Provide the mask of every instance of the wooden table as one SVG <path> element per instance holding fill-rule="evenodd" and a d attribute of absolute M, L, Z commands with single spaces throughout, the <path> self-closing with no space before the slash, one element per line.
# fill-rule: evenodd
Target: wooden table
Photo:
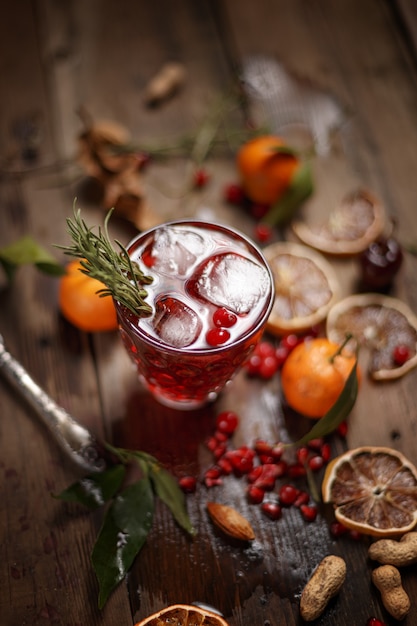
<path fill-rule="evenodd" d="M 65 219 L 72 214 L 73 198 L 80 193 L 79 172 L 74 166 L 76 139 L 82 127 L 76 111 L 82 106 L 97 120 L 110 119 L 123 123 L 141 146 L 171 143 L 196 130 L 242 76 L 270 95 L 255 98 L 253 91 L 229 117 L 240 130 L 250 118 L 298 138 L 300 128 L 281 124 L 309 120 L 316 113 L 325 126 L 316 129 L 315 188 L 310 211 L 328 210 L 351 188 L 360 184 L 373 191 L 397 221 L 397 237 L 406 244 L 416 243 L 417 147 L 417 14 L 412 0 L 310 0 L 267 0 L 116 2 L 53 3 L 49 0 L 18 0 L 7 4 L 0 25 L 0 160 L 0 245 L 6 245 L 29 233 L 60 261 L 62 255 L 52 244 L 68 243 Z M 165 507 L 159 506 L 149 538 L 127 578 L 100 612 L 97 607 L 98 587 L 89 557 L 103 516 L 67 507 L 50 495 L 67 487 L 79 474 L 29 408 L 5 381 L 1 381 L 0 459 L 1 483 L 0 530 L 0 623 L 4 626 L 47 624 L 130 625 L 169 603 L 201 601 L 218 608 L 232 626 L 300 625 L 299 596 L 316 563 L 327 553 L 341 554 L 347 561 L 348 575 L 343 591 L 316 623 L 321 625 L 364 626 L 371 615 L 393 625 L 370 581 L 371 566 L 367 557 L 368 540 L 333 539 L 329 532 L 330 513 L 323 508 L 315 523 L 304 523 L 296 511 L 286 511 L 280 522 L 272 523 L 246 502 L 244 481 L 231 477 L 210 492 L 200 482 L 196 494 L 187 498 L 189 513 L 198 533 L 192 542 L 179 530 Z M 212 461 L 204 445 L 220 409 L 234 409 L 242 419 L 234 444 L 251 443 L 257 436 L 275 441 L 287 426 L 281 403 L 279 376 L 265 383 L 241 374 L 215 404 L 201 411 L 187 414 L 162 408 L 141 389 L 116 333 L 88 334 L 76 330 L 60 317 L 57 302 L 58 281 L 28 266 L 19 269 L 11 285 L 1 284 L 0 330 L 9 349 L 51 396 L 96 435 L 113 443 L 154 453 L 173 473 L 201 476 Z M 212 178 L 204 189 L 183 194 L 189 159 L 178 158 L 152 163 L 144 173 L 145 197 L 160 219 L 181 216 L 212 216 L 253 235 L 254 219 L 224 201 L 223 186 L 237 179 L 232 150 L 204 162 Z M 393 446 L 417 463 L 416 370 L 398 381 L 376 386 L 365 380 L 349 422 L 348 441 L 332 440 L 333 452 L 366 444 Z M 234 545 L 214 531 L 204 507 L 208 498 L 231 503 L 244 513 L 255 527 L 257 540 L 251 548 Z M 144 87 L 166 61 L 180 61 L 188 71 L 185 83 L 175 96 L 153 109 L 144 106 Z M 417 309 L 416 259 L 408 253 L 393 293 Z M 290 107 L 296 118 L 287 120 L 273 74 L 277 68 L 301 79 Z M 333 261 L 346 293 L 352 291 L 357 275 L 356 260 Z M 417 577 L 414 567 L 404 572 L 404 584 L 414 603 L 404 625 L 417 624 Z M 114 219 L 111 230 L 126 244 L 138 230 L 124 219 Z M 83 202 L 83 216 L 90 225 L 101 224 L 105 213 L 99 204 Z"/>

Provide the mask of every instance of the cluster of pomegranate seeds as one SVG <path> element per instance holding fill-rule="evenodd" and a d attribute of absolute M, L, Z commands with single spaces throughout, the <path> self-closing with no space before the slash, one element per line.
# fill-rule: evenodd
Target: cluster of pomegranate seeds
<path fill-rule="evenodd" d="M 213 313 L 213 321 L 214 327 L 209 329 L 206 334 L 206 340 L 209 345 L 215 347 L 221 345 L 229 340 L 230 336 L 230 332 L 226 329 L 233 326 L 237 321 L 237 316 L 235 314 L 224 307 L 221 307 Z"/>

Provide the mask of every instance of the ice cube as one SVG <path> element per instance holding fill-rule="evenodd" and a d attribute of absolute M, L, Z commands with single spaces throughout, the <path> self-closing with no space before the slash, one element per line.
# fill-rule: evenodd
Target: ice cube
<path fill-rule="evenodd" d="M 198 267 L 193 276 L 192 283 L 194 289 L 201 298 L 217 306 L 224 306 L 238 314 L 245 314 L 251 311 L 268 291 L 269 287 L 269 275 L 265 268 L 245 257 L 232 253 L 226 253 L 211 257 Z"/>
<path fill-rule="evenodd" d="M 182 276 L 186 276 L 188 270 L 196 261 L 204 251 L 204 242 L 203 237 L 194 231 L 179 227 L 171 227 L 167 228 L 161 228 L 156 231 L 152 248 L 151 254 L 154 260 L 153 267 L 160 272 L 171 275 Z"/>
<path fill-rule="evenodd" d="M 182 348 L 190 345 L 198 339 L 202 329 L 202 322 L 194 311 L 182 301 L 170 296 L 164 296 L 157 301 L 155 307 L 155 314 L 153 320 L 153 327 L 159 338 L 165 343 L 176 348 Z"/>

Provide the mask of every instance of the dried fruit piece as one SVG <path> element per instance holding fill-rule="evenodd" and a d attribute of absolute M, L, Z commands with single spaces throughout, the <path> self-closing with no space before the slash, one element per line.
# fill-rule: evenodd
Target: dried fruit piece
<path fill-rule="evenodd" d="M 246 518 L 233 508 L 229 506 L 214 502 L 207 502 L 207 508 L 208 512 L 214 524 L 230 537 L 244 541 L 251 541 L 256 537 L 252 527 Z"/>
<path fill-rule="evenodd" d="M 347 332 L 351 333 L 359 344 L 369 350 L 370 358 L 368 367 L 370 376 L 375 380 L 386 380 L 399 378 L 417 365 L 417 318 L 407 305 L 399 299 L 375 293 L 351 295 L 333 305 L 328 314 L 326 328 L 328 338 L 332 341 L 338 342 L 343 340 Z M 402 362 L 398 363 L 395 356 L 397 346 L 408 349 L 409 358 Z"/>
<path fill-rule="evenodd" d="M 338 255 L 348 255 L 357 254 L 366 249 L 368 245 L 380 235 L 385 225 L 385 215 L 382 206 L 368 191 L 360 190 L 346 196 L 338 207 L 333 210 L 325 223 L 316 225 L 300 221 L 294 222 L 292 228 L 302 242 L 326 253 Z"/>
<path fill-rule="evenodd" d="M 201 606 L 180 604 L 176 604 L 167 607 L 147 617 L 136 624 L 136 626 L 162 626 L 166 625 L 187 626 L 197 625 L 200 626 L 228 626 L 228 622 L 219 614 L 206 608 Z"/>

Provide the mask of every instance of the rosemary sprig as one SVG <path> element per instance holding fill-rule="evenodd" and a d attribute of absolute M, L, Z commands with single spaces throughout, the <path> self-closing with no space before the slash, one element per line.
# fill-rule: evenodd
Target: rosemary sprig
<path fill-rule="evenodd" d="M 126 249 L 119 241 L 115 240 L 120 251 L 115 250 L 110 240 L 108 232 L 108 224 L 113 208 L 107 213 L 104 223 L 104 231 L 99 227 L 97 235 L 92 231 L 81 217 L 81 212 L 78 208 L 74 213 L 74 219 L 67 218 L 68 231 L 72 240 L 72 246 L 57 246 L 67 254 L 81 259 L 82 272 L 102 282 L 106 287 L 97 292 L 101 297 L 111 296 L 140 318 L 152 315 L 152 307 L 144 300 L 148 294 L 144 286 L 150 284 L 153 278 L 144 274 L 137 263 L 132 261 Z"/>

